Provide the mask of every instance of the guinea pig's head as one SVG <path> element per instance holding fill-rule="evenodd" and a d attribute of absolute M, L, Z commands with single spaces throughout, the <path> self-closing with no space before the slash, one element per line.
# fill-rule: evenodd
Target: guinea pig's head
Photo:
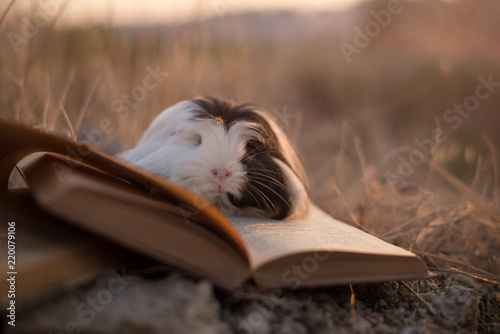
<path fill-rule="evenodd" d="M 242 215 L 261 216 L 278 219 L 289 218 L 300 218 L 307 214 L 309 206 L 305 174 L 301 165 L 285 136 L 269 115 L 257 107 L 249 104 L 239 104 L 222 99 L 206 97 L 182 102 L 164 112 L 169 125 L 161 128 L 170 144 L 165 146 L 171 156 L 164 173 L 169 180 L 193 192 L 206 200 L 227 215 Z"/>

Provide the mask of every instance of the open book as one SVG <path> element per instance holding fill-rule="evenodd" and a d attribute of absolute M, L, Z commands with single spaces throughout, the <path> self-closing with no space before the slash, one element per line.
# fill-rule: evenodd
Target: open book
<path fill-rule="evenodd" d="M 250 280 L 262 288 L 299 288 L 311 286 L 426 278 L 430 275 L 423 261 L 413 254 L 330 217 L 314 206 L 309 219 L 298 221 L 282 221 L 267 219 L 241 217 L 225 218 L 214 208 L 201 199 L 172 183 L 119 161 L 104 153 L 69 140 L 0 120 L 0 194 L 13 203 L 17 201 L 7 189 L 9 175 L 16 165 L 28 184 L 37 206 L 40 210 L 63 221 L 88 231 L 115 244 L 116 248 L 123 247 L 180 269 L 195 276 L 208 279 L 217 285 L 234 288 Z M 5 210 L 4 200 L 0 205 L 0 209 Z M 15 224 L 22 224 L 22 219 Z"/>

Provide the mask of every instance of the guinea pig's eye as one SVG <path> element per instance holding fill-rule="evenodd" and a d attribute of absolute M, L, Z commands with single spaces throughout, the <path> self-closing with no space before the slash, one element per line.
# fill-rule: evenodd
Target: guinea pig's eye
<path fill-rule="evenodd" d="M 202 143 L 202 139 L 201 135 L 197 134 L 198 133 L 193 133 L 189 139 L 190 142 L 195 146 L 200 146 Z"/>
<path fill-rule="evenodd" d="M 196 132 L 188 130 L 184 130 L 182 131 L 178 131 L 176 132 L 176 136 L 182 141 L 190 145 L 197 146 L 201 145 L 202 141 L 202 138 L 200 134 Z"/>

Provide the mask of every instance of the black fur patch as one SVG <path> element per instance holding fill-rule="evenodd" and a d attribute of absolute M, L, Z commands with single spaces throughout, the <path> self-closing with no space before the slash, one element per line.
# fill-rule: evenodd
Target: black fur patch
<path fill-rule="evenodd" d="M 259 109 L 251 104 L 239 104 L 221 99 L 208 97 L 199 99 L 191 100 L 203 110 L 196 114 L 196 119 L 213 119 L 224 125 L 227 131 L 234 123 L 241 121 L 254 122 L 262 128 L 259 138 L 250 140 L 246 145 L 246 153 L 241 162 L 247 172 L 247 181 L 244 187 L 242 198 L 237 198 L 228 193 L 231 203 L 238 207 L 255 207 L 265 210 L 270 218 L 283 219 L 291 213 L 291 195 L 280 167 L 274 162 L 273 158 L 279 159 L 291 168 L 289 163 L 284 157 L 279 148 L 278 138 L 265 118 L 254 111 Z"/>

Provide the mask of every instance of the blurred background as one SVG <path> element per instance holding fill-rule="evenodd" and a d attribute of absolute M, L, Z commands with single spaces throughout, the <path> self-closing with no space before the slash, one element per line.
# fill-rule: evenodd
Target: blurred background
<path fill-rule="evenodd" d="M 499 166 L 500 130 L 500 42 L 500 2 L 489 0 L 423 1 L 259 1 L 225 0 L 187 1 L 141 1 L 19 0 L 0 3 L 2 50 L 0 54 L 0 117 L 12 119 L 90 143 L 112 154 L 135 144 L 153 117 L 167 107 L 181 100 L 207 95 L 254 103 L 268 110 L 289 135 L 302 157 L 311 178 L 314 200 L 332 214 L 387 240 L 417 252 L 432 265 L 450 264 L 478 272 L 499 274 L 500 196 Z"/>

